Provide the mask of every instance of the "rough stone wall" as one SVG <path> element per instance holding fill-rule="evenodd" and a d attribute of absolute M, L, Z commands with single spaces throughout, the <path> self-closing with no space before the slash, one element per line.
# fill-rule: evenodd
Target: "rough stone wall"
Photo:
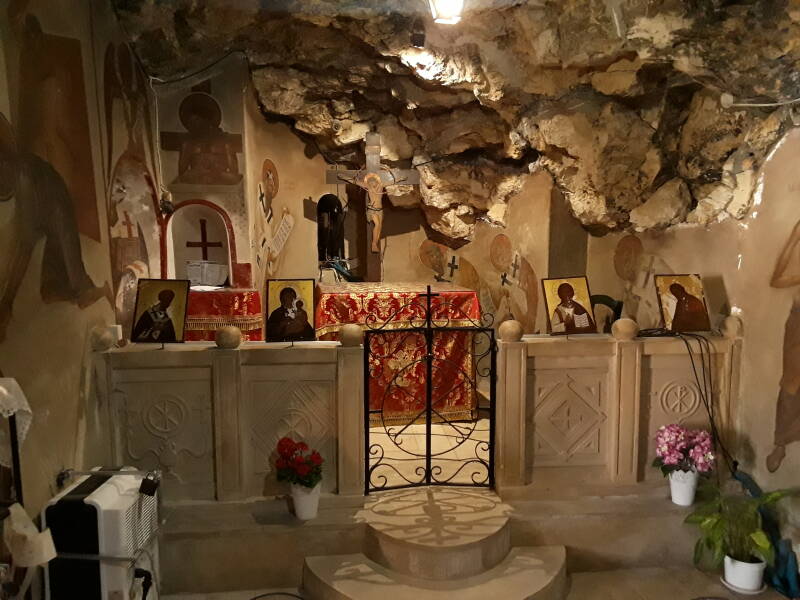
<path fill-rule="evenodd" d="M 192 71 L 233 50 L 247 54 L 264 114 L 285 118 L 308 143 L 309 152 L 321 151 L 328 161 L 355 165 L 363 161 L 363 133 L 374 129 L 384 135 L 384 159 L 402 166 L 418 165 L 424 184 L 418 189 L 399 186 L 388 191 L 398 206 L 421 205 L 432 228 L 451 240 L 470 240 L 478 220 L 504 225 L 505 203 L 527 173 L 543 168 L 551 173 L 578 219 L 594 234 L 626 229 L 641 231 L 686 222 L 705 224 L 731 217 L 742 218 L 750 207 L 756 172 L 792 114 L 790 108 L 723 107 L 725 94 L 753 103 L 783 101 L 800 96 L 800 78 L 795 67 L 800 56 L 800 0 L 491 0 L 469 5 L 460 25 L 433 25 L 424 3 L 395 0 L 284 0 L 271 9 L 256 0 L 175 0 L 113 0 L 123 25 L 151 74 L 168 79 Z M 425 47 L 413 47 L 410 33 L 425 29 Z"/>

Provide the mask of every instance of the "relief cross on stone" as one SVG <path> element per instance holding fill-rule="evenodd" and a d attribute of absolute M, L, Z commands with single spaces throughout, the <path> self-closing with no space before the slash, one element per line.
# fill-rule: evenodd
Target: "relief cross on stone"
<path fill-rule="evenodd" d="M 565 435 L 572 431 L 575 426 L 582 424 L 583 420 L 583 416 L 579 413 L 574 414 L 571 408 L 566 403 L 563 407 L 551 416 L 550 421 L 559 431 Z"/>
<path fill-rule="evenodd" d="M 371 242 L 371 252 L 380 253 L 379 245 L 383 221 L 383 206 L 382 201 L 386 186 L 393 185 L 419 185 L 420 181 L 419 172 L 415 169 L 393 169 L 380 163 L 381 137 L 378 133 L 367 133 L 365 138 L 366 144 L 366 168 L 359 170 L 340 171 L 330 170 L 326 172 L 326 183 L 331 184 L 343 182 L 355 184 L 365 190 L 368 195 L 367 209 L 368 220 L 374 225 Z"/>

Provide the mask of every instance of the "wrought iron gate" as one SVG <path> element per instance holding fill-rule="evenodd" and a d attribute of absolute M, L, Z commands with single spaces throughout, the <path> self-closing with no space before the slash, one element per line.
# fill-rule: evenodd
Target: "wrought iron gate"
<path fill-rule="evenodd" d="M 365 492 L 431 485 L 494 487 L 494 463 L 493 456 L 497 350 L 491 316 L 477 317 L 468 315 L 462 307 L 432 292 L 429 285 L 426 294 L 421 294 L 382 320 L 372 315 L 367 321 L 364 344 L 365 402 Z"/>

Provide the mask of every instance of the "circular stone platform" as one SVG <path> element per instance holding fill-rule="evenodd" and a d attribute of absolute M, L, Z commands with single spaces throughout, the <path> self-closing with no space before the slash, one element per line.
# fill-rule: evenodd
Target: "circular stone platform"
<path fill-rule="evenodd" d="M 446 488 L 427 487 L 376 493 L 367 499 L 364 509 L 356 515 L 356 520 L 368 524 L 365 555 L 381 565 L 399 573 L 430 580 L 449 580 L 476 575 L 494 567 L 506 557 L 510 549 L 509 517 L 511 510 L 493 491 L 473 488 Z"/>

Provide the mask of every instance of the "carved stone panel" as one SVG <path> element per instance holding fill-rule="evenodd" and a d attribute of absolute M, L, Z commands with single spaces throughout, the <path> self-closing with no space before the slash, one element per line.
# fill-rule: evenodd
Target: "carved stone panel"
<path fill-rule="evenodd" d="M 243 471 L 248 491 L 253 495 L 279 493 L 284 489 L 275 483 L 274 471 L 275 448 L 279 438 L 286 436 L 303 441 L 320 452 L 324 459 L 322 491 L 334 491 L 336 487 L 337 450 L 336 439 L 335 365 L 316 365 L 303 367 L 283 366 L 245 367 L 243 376 L 244 406 L 242 420 Z"/>
<path fill-rule="evenodd" d="M 528 429 L 533 439 L 533 466 L 590 466 L 606 464 L 607 460 L 607 371 L 600 369 L 564 369 L 560 370 L 541 370 L 529 372 L 528 391 Z"/>
<path fill-rule="evenodd" d="M 206 368 L 177 368 L 173 369 L 135 369 L 115 371 L 113 400 L 118 428 L 115 437 L 117 441 L 117 459 L 120 463 L 146 469 L 160 469 L 163 473 L 163 495 L 167 501 L 215 499 L 215 488 L 213 454 L 213 424 L 211 392 L 211 371 Z"/>
<path fill-rule="evenodd" d="M 642 414 L 643 424 L 641 428 L 640 455 L 647 478 L 660 477 L 660 473 L 654 469 L 647 469 L 655 457 L 653 440 L 656 432 L 660 426 L 675 423 L 692 428 L 709 428 L 708 415 L 687 354 L 682 356 L 647 356 L 643 363 L 642 384 Z M 718 392 L 720 381 L 719 370 L 714 368 L 714 404 L 719 408 L 719 396 Z M 699 358 L 695 358 L 696 366 L 702 383 L 702 376 L 699 365 Z"/>

